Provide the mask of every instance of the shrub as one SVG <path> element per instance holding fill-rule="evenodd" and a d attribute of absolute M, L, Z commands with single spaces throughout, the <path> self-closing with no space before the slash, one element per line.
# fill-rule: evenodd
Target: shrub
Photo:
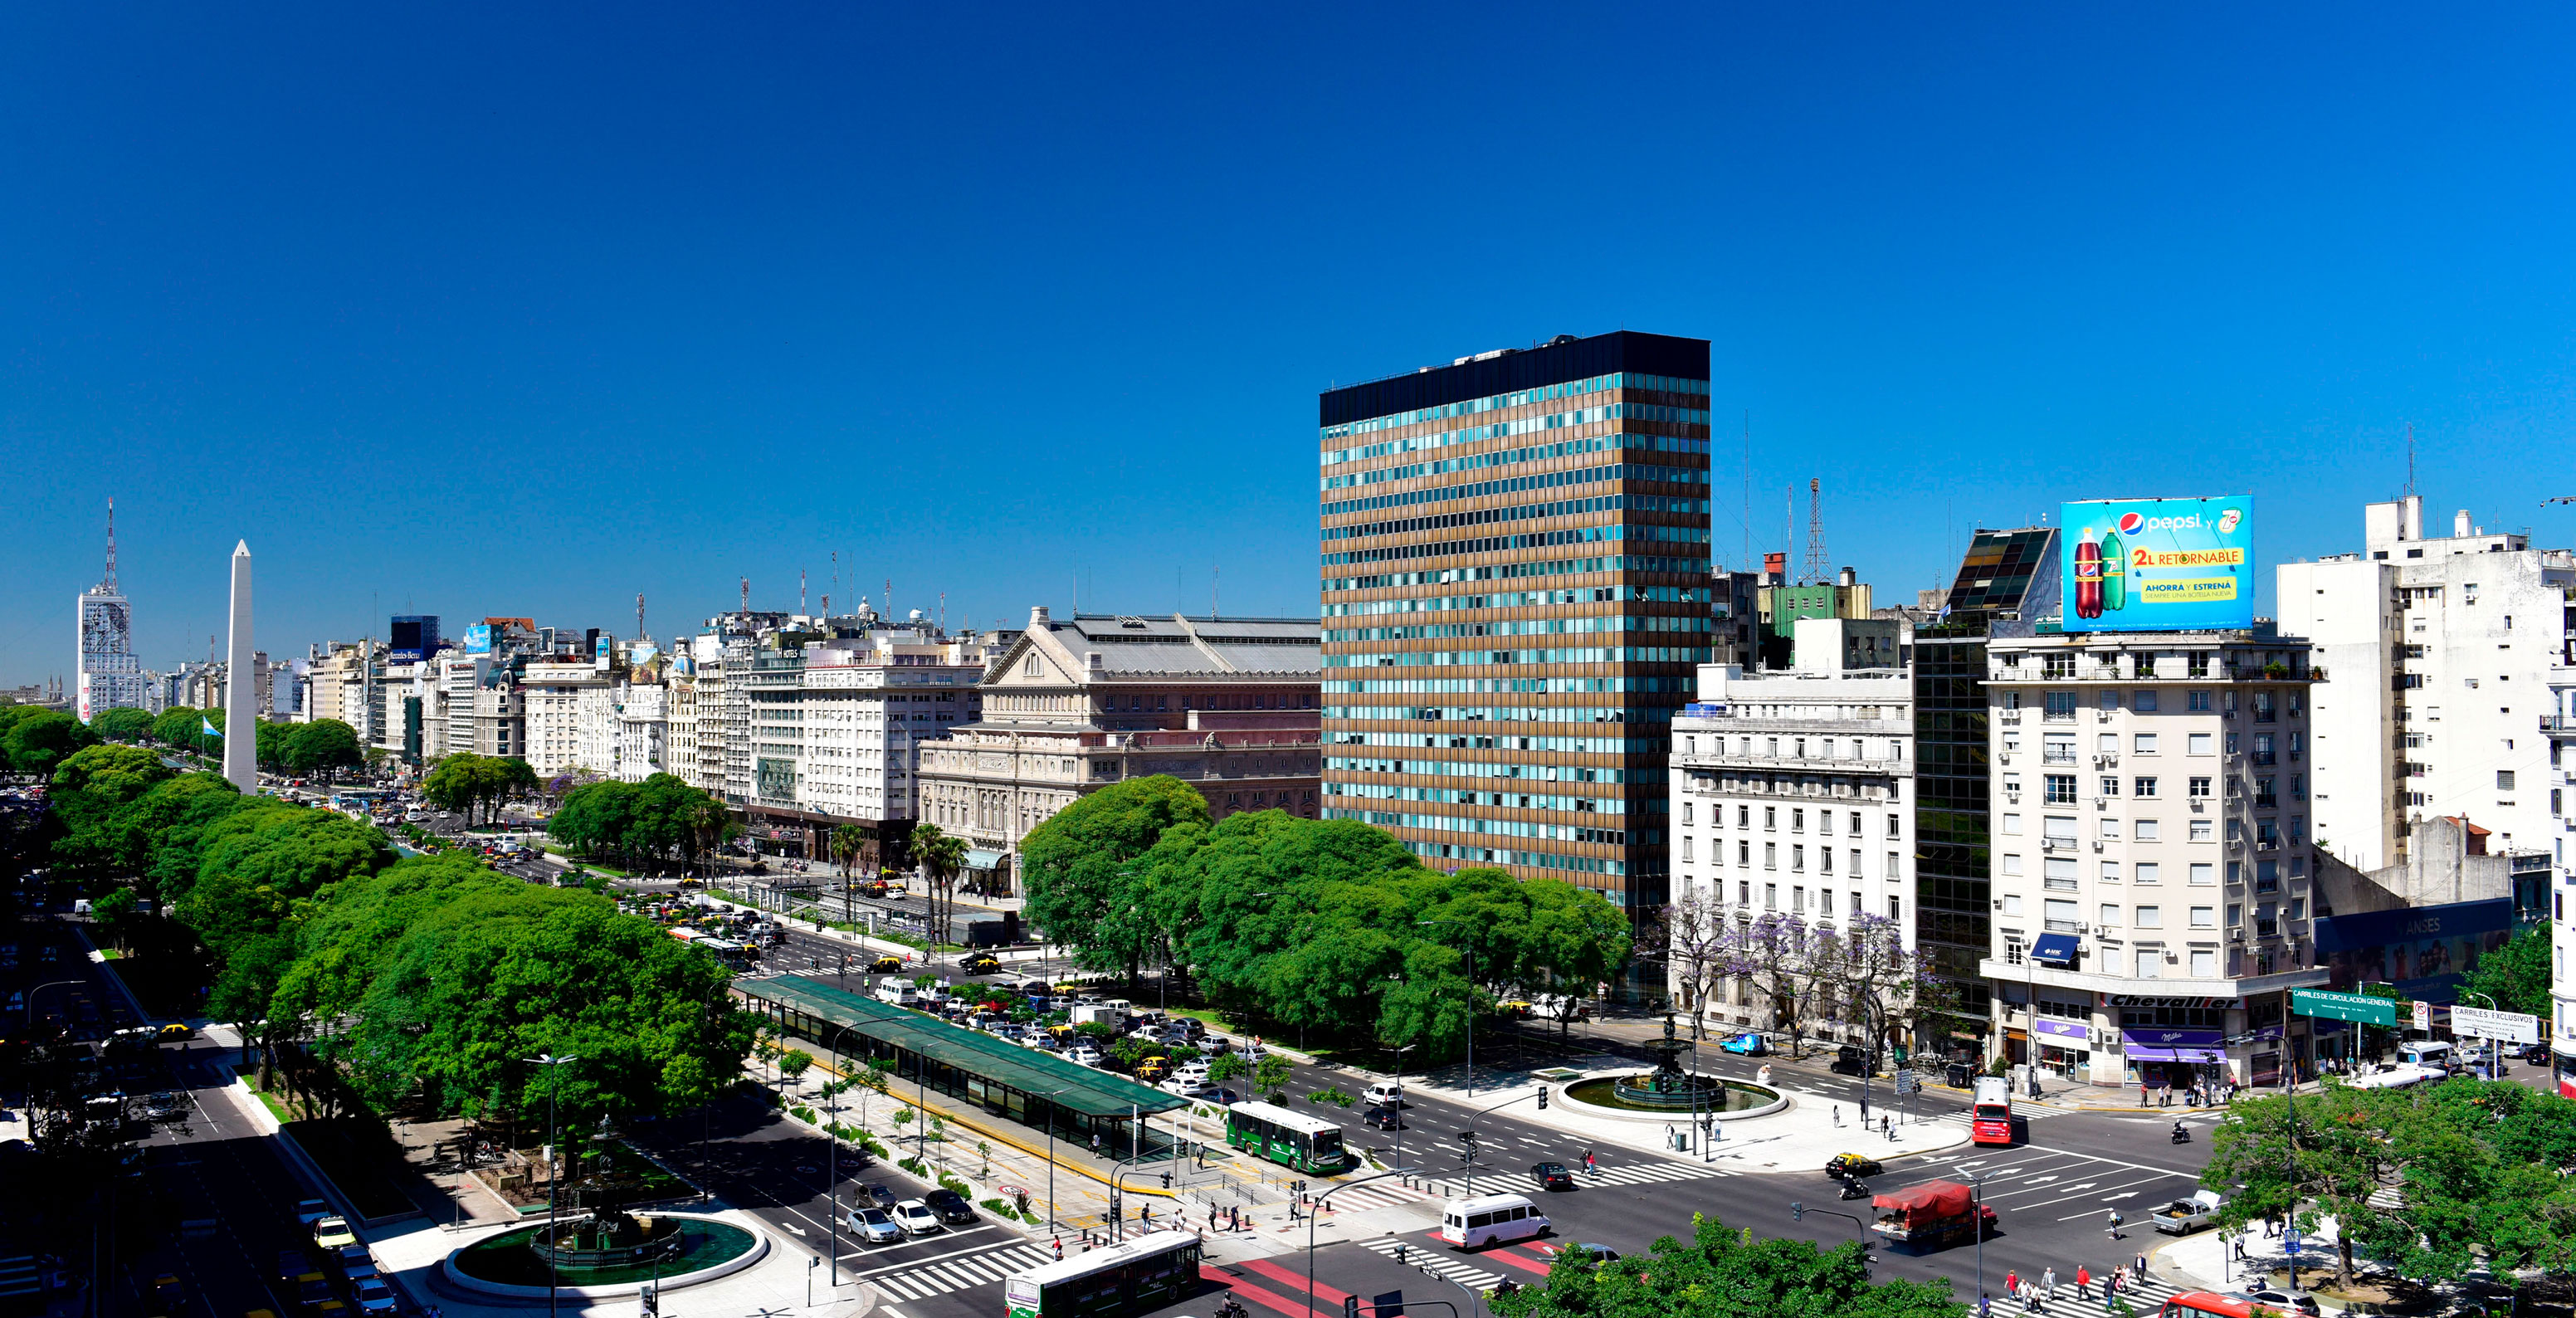
<path fill-rule="evenodd" d="M 926 1170 L 918 1159 L 906 1158 L 897 1162 L 897 1166 L 908 1173 L 917 1177 L 926 1176 Z"/>
<path fill-rule="evenodd" d="M 952 1175 L 943 1173 L 937 1177 L 936 1185 L 963 1196 L 971 1196 L 971 1188 L 966 1182 Z"/>
<path fill-rule="evenodd" d="M 812 1124 L 816 1119 L 816 1112 L 811 1108 L 800 1104 L 789 1108 L 790 1114 L 802 1121 Z"/>
<path fill-rule="evenodd" d="M 1310 1093 L 1309 1101 L 1319 1104 L 1331 1104 L 1347 1109 L 1355 1103 L 1355 1097 L 1335 1087 L 1330 1087 Z"/>

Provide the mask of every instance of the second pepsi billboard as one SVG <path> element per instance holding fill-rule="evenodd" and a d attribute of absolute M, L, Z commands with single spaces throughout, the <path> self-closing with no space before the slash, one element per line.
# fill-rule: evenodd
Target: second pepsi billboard
<path fill-rule="evenodd" d="M 2062 504 L 2061 539 L 2064 631 L 2083 632 L 2239 629 L 2252 627 L 2254 589 L 2250 495 L 2221 497 L 2084 501 Z"/>

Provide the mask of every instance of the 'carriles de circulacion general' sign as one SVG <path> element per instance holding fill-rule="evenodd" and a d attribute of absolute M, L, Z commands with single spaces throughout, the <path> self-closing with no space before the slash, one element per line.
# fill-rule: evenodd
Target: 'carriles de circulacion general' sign
<path fill-rule="evenodd" d="M 2254 589 L 2250 495 L 2225 497 L 2087 501 L 2062 504 L 2061 543 L 2064 632 L 2153 631 L 2247 628 L 2252 626 Z"/>

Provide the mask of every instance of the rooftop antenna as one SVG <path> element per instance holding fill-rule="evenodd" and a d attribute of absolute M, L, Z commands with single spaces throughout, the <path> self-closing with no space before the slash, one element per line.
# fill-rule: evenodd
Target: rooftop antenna
<path fill-rule="evenodd" d="M 1210 618 L 1212 622 L 1219 616 L 1219 589 L 1221 585 L 1221 567 L 1212 567 L 1211 598 L 1211 607 Z"/>
<path fill-rule="evenodd" d="M 1804 571 L 1807 581 L 1811 584 L 1823 582 L 1831 578 L 1821 513 L 1820 478 L 1810 478 L 1810 511 L 1807 553 Z"/>
<path fill-rule="evenodd" d="M 943 635 L 945 632 L 945 591 L 938 592 L 937 625 L 938 629 Z"/>
<path fill-rule="evenodd" d="M 836 593 L 838 589 L 837 568 L 837 551 L 831 551 L 831 566 L 832 588 Z M 828 617 L 830 594 L 824 596 L 824 612 Z"/>
<path fill-rule="evenodd" d="M 2416 469 L 2416 457 L 2413 426 L 2410 420 L 2407 426 L 2407 481 L 2403 492 L 2405 496 L 2413 496 L 2417 492 Z"/>
<path fill-rule="evenodd" d="M 885 579 L 884 584 L 885 613 L 890 624 L 899 619 L 892 600 L 891 583 L 890 579 Z"/>
<path fill-rule="evenodd" d="M 116 592 L 116 543 L 114 531 L 114 501 L 111 495 L 108 500 L 105 573 L 104 584 L 106 593 L 112 594 Z"/>
<path fill-rule="evenodd" d="M 800 567 L 799 576 L 799 615 L 807 614 L 807 578 L 805 569 Z"/>
<path fill-rule="evenodd" d="M 1744 510 L 1742 519 L 1744 536 L 1744 569 L 1751 572 L 1757 568 L 1750 546 L 1751 536 L 1752 448 L 1750 439 L 1749 408 L 1744 415 L 1744 468 L 1743 472 L 1744 490 Z"/>
<path fill-rule="evenodd" d="M 635 636 L 640 641 L 645 635 L 645 597 L 643 593 L 639 592 L 636 598 L 636 627 Z"/>
<path fill-rule="evenodd" d="M 747 575 L 741 579 L 741 612 L 748 614 L 749 610 L 749 596 Z"/>

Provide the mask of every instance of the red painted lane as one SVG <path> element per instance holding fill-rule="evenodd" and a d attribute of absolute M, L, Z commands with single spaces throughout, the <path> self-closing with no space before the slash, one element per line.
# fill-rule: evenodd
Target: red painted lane
<path fill-rule="evenodd" d="M 1421 1233 L 1429 1248 L 1464 1259 L 1495 1259 L 1523 1269 L 1544 1275 L 1550 1270 L 1549 1262 L 1516 1255 L 1511 1252 L 1513 1246 L 1493 1246 L 1482 1252 L 1456 1249 L 1438 1236 L 1437 1229 Z"/>
<path fill-rule="evenodd" d="M 1229 1289 L 1238 1295 L 1297 1318 L 1326 1318 L 1321 1311 L 1310 1309 L 1307 1305 L 1263 1288 L 1249 1285 L 1215 1267 L 1202 1264 L 1200 1270 L 1203 1279 Z M 1337 1313 L 1330 1318 L 1339 1318 Z"/>
<path fill-rule="evenodd" d="M 1547 1263 L 1531 1259 L 1514 1253 L 1507 1248 L 1490 1250 L 1482 1254 L 1471 1254 L 1467 1257 L 1489 1259 L 1505 1263 L 1532 1272 L 1544 1275 L 1551 1269 Z"/>
<path fill-rule="evenodd" d="M 1286 1284 L 1300 1292 L 1308 1291 L 1308 1284 L 1304 1276 L 1265 1259 L 1251 1259 L 1240 1262 L 1240 1266 Z M 1312 1289 L 1312 1295 L 1336 1307 L 1341 1305 L 1348 1294 L 1317 1282 Z"/>

